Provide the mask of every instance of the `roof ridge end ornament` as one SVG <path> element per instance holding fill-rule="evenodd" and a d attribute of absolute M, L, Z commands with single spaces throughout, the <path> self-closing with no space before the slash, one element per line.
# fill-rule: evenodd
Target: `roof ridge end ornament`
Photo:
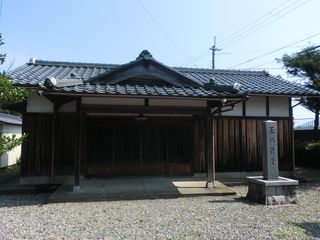
<path fill-rule="evenodd" d="M 153 57 L 151 53 L 147 50 L 143 50 L 136 59 L 137 60 L 143 59 L 146 60 L 153 59 Z"/>
<path fill-rule="evenodd" d="M 30 64 L 35 64 L 36 62 L 36 58 L 35 57 L 31 57 L 29 61 Z"/>

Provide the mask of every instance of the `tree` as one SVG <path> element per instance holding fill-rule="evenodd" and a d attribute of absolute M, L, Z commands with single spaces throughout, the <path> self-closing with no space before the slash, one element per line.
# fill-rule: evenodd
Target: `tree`
<path fill-rule="evenodd" d="M 304 82 L 304 85 L 316 90 L 320 90 L 320 53 L 319 49 L 320 45 L 318 46 L 312 46 L 305 48 L 301 51 L 297 53 L 290 55 L 286 54 L 279 60 L 282 62 L 290 75 L 301 78 Z M 314 125 L 314 130 L 318 130 L 319 124 L 320 98 L 315 97 L 308 97 L 302 99 L 302 105 L 311 111 L 315 114 Z"/>
<path fill-rule="evenodd" d="M 13 104 L 21 102 L 23 102 L 28 95 L 29 95 L 29 91 L 25 89 L 20 88 L 13 86 L 8 78 L 5 73 L 6 72 L 2 72 L 1 74 L 0 72 L 0 112 L 2 112 L 6 111 L 6 107 L 5 106 L 9 104 Z M 9 151 L 15 147 L 21 144 L 24 139 L 27 137 L 24 133 L 21 137 L 17 137 L 16 135 L 9 136 L 1 135 L 0 138 L 0 156 L 5 153 Z M 4 63 L 6 55 L 7 54 L 0 54 L 0 65 Z M 0 33 L 0 46 L 4 44 L 2 39 L 2 35 Z"/>

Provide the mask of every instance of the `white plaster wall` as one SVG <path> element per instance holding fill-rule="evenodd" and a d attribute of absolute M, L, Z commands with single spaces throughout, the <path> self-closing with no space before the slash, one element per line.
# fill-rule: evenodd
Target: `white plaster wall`
<path fill-rule="evenodd" d="M 53 105 L 49 100 L 42 96 L 39 96 L 37 92 L 33 92 L 27 99 L 27 112 L 31 112 L 46 113 L 50 112 L 49 113 L 53 112 Z"/>
<path fill-rule="evenodd" d="M 266 116 L 266 97 L 264 96 L 250 96 L 249 100 L 246 103 L 246 116 Z"/>
<path fill-rule="evenodd" d="M 171 99 L 162 99 L 152 98 L 150 99 L 149 100 L 149 106 L 173 106 L 192 107 L 206 107 L 206 101 L 204 100 L 189 100 Z"/>
<path fill-rule="evenodd" d="M 59 108 L 58 112 L 76 112 L 76 100 L 69 102 L 63 105 Z"/>
<path fill-rule="evenodd" d="M 4 154 L 0 157 L 0 168 L 6 167 L 17 163 L 20 159 L 21 153 L 21 145 L 16 147 L 10 151 Z M 16 135 L 17 137 L 21 137 L 22 129 L 22 127 L 18 125 L 9 125 L 5 124 L 2 128 L 2 134 L 9 136 Z"/>
<path fill-rule="evenodd" d="M 222 116 L 242 116 L 242 105 L 243 105 L 241 101 L 240 103 L 236 104 L 234 109 L 230 111 L 224 112 L 223 111 Z"/>
<path fill-rule="evenodd" d="M 269 115 L 272 117 L 289 117 L 289 98 L 287 97 L 270 97 L 269 100 Z"/>
<path fill-rule="evenodd" d="M 82 97 L 82 104 L 92 104 L 111 105 L 144 105 L 144 99 L 142 98 L 114 98 L 96 97 Z"/>

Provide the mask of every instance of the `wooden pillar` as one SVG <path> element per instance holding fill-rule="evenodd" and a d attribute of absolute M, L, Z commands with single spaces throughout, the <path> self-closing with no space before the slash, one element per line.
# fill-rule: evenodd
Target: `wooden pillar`
<path fill-rule="evenodd" d="M 206 117 L 206 142 L 205 140 L 206 148 L 206 153 L 207 173 L 207 180 L 206 187 L 209 188 L 213 188 L 214 186 L 214 179 L 215 175 L 214 170 L 214 157 L 213 148 L 214 150 L 213 143 L 213 117 L 211 113 L 211 106 L 209 105 L 207 110 Z"/>
<path fill-rule="evenodd" d="M 53 108 L 54 110 L 52 118 L 52 139 L 51 156 L 50 173 L 50 182 L 51 184 L 54 183 L 54 182 L 53 177 L 54 179 L 55 156 L 55 146 L 56 140 L 55 136 L 56 130 L 57 113 L 58 107 L 56 103 L 54 101 L 53 103 Z"/>
<path fill-rule="evenodd" d="M 20 177 L 22 177 L 26 175 L 27 169 L 27 164 L 26 162 L 28 158 L 26 152 L 28 142 L 27 139 L 26 140 L 22 142 L 21 149 L 21 158 L 20 169 L 21 167 L 20 173 Z M 21 105 L 23 106 L 20 111 L 22 114 L 22 133 L 28 134 L 29 133 L 27 129 L 28 129 L 26 123 L 26 115 L 27 113 L 26 108 L 27 104 L 26 101 Z"/>
<path fill-rule="evenodd" d="M 80 173 L 81 166 L 80 168 L 81 158 L 81 147 L 82 131 L 82 123 L 81 104 L 81 100 L 80 96 L 77 100 L 76 115 L 77 113 L 76 122 L 76 129 L 77 127 L 76 134 L 76 145 L 77 143 L 76 152 L 77 150 L 76 155 L 74 163 L 74 182 L 73 191 L 75 192 L 79 192 L 80 190 L 80 177 L 81 171 Z"/>

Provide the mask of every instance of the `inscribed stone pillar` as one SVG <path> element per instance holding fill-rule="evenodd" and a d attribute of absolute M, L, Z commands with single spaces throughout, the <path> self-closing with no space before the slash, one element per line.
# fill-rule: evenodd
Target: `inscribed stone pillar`
<path fill-rule="evenodd" d="M 278 163 L 278 154 L 277 123 L 276 121 L 264 121 L 263 124 L 263 152 L 262 150 L 263 158 L 263 178 L 266 180 L 274 180 L 278 179 L 279 174 Z"/>

